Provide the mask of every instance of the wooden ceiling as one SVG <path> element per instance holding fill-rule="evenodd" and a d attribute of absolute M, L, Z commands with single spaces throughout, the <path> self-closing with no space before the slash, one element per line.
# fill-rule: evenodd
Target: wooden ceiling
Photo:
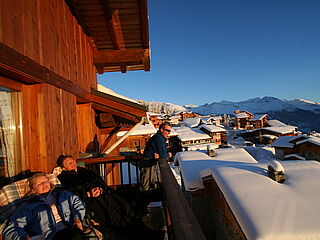
<path fill-rule="evenodd" d="M 98 73 L 120 71 L 124 73 L 127 71 L 138 70 L 150 71 L 150 55 L 149 42 L 148 15 L 147 0 L 65 0 L 74 16 L 75 16 L 86 34 L 92 38 L 96 50 L 93 61 Z"/>

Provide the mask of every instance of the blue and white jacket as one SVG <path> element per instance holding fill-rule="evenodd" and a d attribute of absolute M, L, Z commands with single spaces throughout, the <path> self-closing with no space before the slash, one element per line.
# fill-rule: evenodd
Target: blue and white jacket
<path fill-rule="evenodd" d="M 56 223 L 49 204 L 38 195 L 33 196 L 15 210 L 3 232 L 4 239 L 17 240 L 21 239 L 27 235 L 31 237 L 33 236 L 42 235 L 48 240 L 53 239 L 56 232 Z M 70 226 L 74 223 L 75 219 L 83 220 L 85 213 L 85 207 L 83 203 L 79 198 L 79 197 L 59 187 L 55 187 L 51 192 L 52 195 L 56 202 L 57 209 L 62 220 L 65 225 Z"/>

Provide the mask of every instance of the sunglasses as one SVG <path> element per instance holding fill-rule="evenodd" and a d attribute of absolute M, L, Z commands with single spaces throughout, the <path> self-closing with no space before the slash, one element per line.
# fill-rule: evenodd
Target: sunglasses
<path fill-rule="evenodd" d="M 170 133 L 172 131 L 169 129 L 162 129 Z"/>

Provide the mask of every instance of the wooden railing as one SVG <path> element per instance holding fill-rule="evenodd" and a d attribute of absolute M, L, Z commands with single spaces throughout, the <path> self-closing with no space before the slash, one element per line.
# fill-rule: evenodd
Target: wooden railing
<path fill-rule="evenodd" d="M 173 231 L 169 235 L 169 239 L 178 240 L 205 240 L 205 237 L 189 205 L 172 172 L 165 158 L 158 161 L 162 183 L 165 199 L 164 205 L 167 209 L 167 225 L 169 221 L 169 231 Z M 139 184 L 139 176 L 138 161 L 142 159 L 141 157 L 124 157 L 120 156 L 118 157 L 111 157 L 84 159 L 80 159 L 85 163 L 88 168 L 100 174 L 106 181 L 107 185 L 112 186 L 127 184 Z M 127 164 L 128 168 L 124 170 L 123 165 Z M 127 172 L 128 181 L 125 181 L 125 176 Z M 136 175 L 132 176 L 132 171 L 136 173 Z"/>

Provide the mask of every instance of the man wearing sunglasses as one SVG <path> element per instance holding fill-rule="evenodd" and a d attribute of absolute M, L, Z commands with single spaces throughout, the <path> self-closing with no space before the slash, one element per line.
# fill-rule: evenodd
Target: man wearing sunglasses
<path fill-rule="evenodd" d="M 167 122 L 163 122 L 159 127 L 159 129 L 156 134 L 151 137 L 148 141 L 145 148 L 144 153 L 144 159 L 140 167 L 140 181 L 141 187 L 139 188 L 143 191 L 148 191 L 157 189 L 159 186 L 159 181 L 156 170 L 157 159 L 169 159 L 170 156 L 171 158 L 171 154 L 168 150 L 167 144 L 167 140 L 172 129 L 171 124 Z"/>

